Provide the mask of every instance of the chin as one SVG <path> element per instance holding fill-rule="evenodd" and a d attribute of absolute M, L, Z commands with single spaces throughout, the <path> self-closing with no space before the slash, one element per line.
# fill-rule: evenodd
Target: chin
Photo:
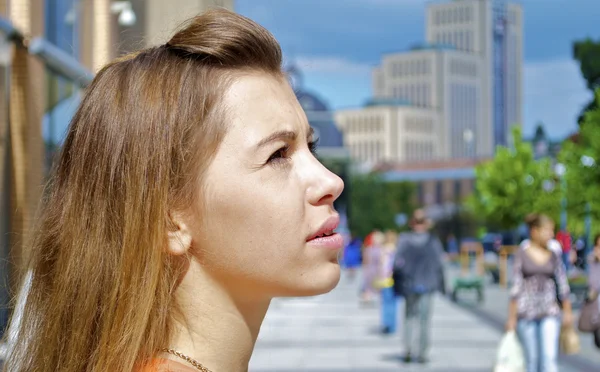
<path fill-rule="evenodd" d="M 276 297 L 303 297 L 321 295 L 329 292 L 335 288 L 340 281 L 341 271 L 340 265 L 336 262 L 328 262 L 328 263 L 320 267 L 309 274 L 301 277 L 302 278 L 282 294 Z"/>

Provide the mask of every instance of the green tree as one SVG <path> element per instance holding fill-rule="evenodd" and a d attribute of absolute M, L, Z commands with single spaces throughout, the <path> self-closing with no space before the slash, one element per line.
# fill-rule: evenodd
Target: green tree
<path fill-rule="evenodd" d="M 513 148 L 499 147 L 493 160 L 476 167 L 475 194 L 469 199 L 468 204 L 477 215 L 484 219 L 488 225 L 496 226 L 502 229 L 510 230 L 519 226 L 527 214 L 534 212 L 542 212 L 558 218 L 560 207 L 560 195 L 549 159 L 535 160 L 532 146 L 522 140 L 522 135 L 520 127 L 513 127 Z"/>
<path fill-rule="evenodd" d="M 595 41 L 589 38 L 577 41 L 573 43 L 573 58 L 579 62 L 581 72 L 583 77 L 586 81 L 586 85 L 589 90 L 593 92 L 600 87 L 600 41 Z M 583 123 L 585 115 L 585 112 L 592 111 L 598 108 L 598 100 L 592 99 L 584 108 L 578 120 L 579 124 Z"/>
<path fill-rule="evenodd" d="M 600 164 L 600 130 L 600 87 L 595 93 L 595 109 L 586 112 L 580 127 L 580 132 L 576 141 L 568 140 L 564 142 L 558 160 L 565 166 L 564 191 L 567 202 L 568 224 L 569 230 L 576 234 L 583 234 L 585 217 L 587 213 L 586 206 L 589 202 L 593 222 L 592 227 L 592 233 L 600 232 L 600 227 L 598 223 L 600 215 Z"/>
<path fill-rule="evenodd" d="M 349 219 L 349 223 L 352 234 L 363 237 L 375 229 L 385 230 L 390 229 L 397 229 L 395 222 L 395 216 L 399 213 L 410 214 L 414 208 L 413 201 L 416 188 L 414 184 L 405 182 L 386 182 L 377 174 L 369 174 L 367 175 L 356 175 L 350 178 L 350 186 L 352 191 L 350 195 L 350 207 L 352 212 Z"/>
<path fill-rule="evenodd" d="M 394 215 L 403 214 L 407 216 L 410 216 L 416 208 L 415 202 L 416 190 L 416 184 L 411 182 L 385 182 L 384 187 L 385 197 L 388 201 Z"/>

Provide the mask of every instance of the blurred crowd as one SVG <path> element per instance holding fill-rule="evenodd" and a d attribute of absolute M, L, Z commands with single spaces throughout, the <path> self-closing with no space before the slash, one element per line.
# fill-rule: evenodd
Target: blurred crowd
<path fill-rule="evenodd" d="M 594 334 L 596 346 L 600 349 L 600 303 L 597 296 L 600 291 L 600 235 L 593 240 L 593 247 L 586 253 L 584 239 L 573 239 L 564 232 L 555 233 L 555 222 L 544 214 L 532 214 L 526 218 L 527 232 L 510 258 L 511 268 L 506 330 L 508 334 L 514 334 L 519 343 L 525 372 L 558 371 L 558 355 L 560 351 L 569 354 L 576 353 L 578 349 L 576 329 Z M 410 231 L 401 233 L 394 231 L 373 231 L 362 239 L 354 236 L 345 247 L 342 263 L 350 278 L 355 278 L 358 270 L 362 271 L 359 298 L 362 306 L 380 306 L 380 329 L 382 334 L 393 334 L 400 328 L 398 323 L 402 322 L 405 362 L 427 363 L 428 359 L 430 325 L 435 291 L 446 294 L 445 268 L 459 257 L 463 241 L 459 243 L 455 236 L 449 234 L 445 247 L 432 231 L 432 224 L 423 210 L 417 209 L 409 221 Z M 585 293 L 578 319 L 574 316 L 571 286 L 575 286 L 573 278 L 585 276 Z M 481 249 L 481 254 L 492 254 L 498 262 L 502 238 L 491 239 L 491 248 Z M 402 317 L 397 315 L 403 309 Z"/>

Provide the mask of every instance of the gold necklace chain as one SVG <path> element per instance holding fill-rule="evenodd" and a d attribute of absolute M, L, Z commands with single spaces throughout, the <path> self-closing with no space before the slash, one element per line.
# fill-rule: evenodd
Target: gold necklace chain
<path fill-rule="evenodd" d="M 202 372 L 213 372 L 207 368 L 201 364 L 201 363 L 190 357 L 175 350 L 166 348 L 166 349 L 161 350 L 163 351 L 173 355 L 180 358 L 184 360 L 193 366 L 197 369 Z"/>

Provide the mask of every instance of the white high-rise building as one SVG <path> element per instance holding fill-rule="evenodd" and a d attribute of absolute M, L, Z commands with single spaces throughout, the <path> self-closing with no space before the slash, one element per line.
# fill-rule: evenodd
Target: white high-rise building
<path fill-rule="evenodd" d="M 441 46 L 426 46 L 404 53 L 387 55 L 383 57 L 381 66 L 374 70 L 374 96 L 378 98 L 391 97 L 408 101 L 410 105 L 434 111 L 441 121 L 436 132 L 438 137 L 437 152 L 438 158 L 486 156 L 491 150 L 491 144 L 475 146 L 476 141 L 472 138 L 478 127 L 485 119 L 483 114 L 481 93 L 484 89 L 482 78 L 482 66 L 481 59 L 475 55 Z M 460 141 L 453 139 L 460 136 Z"/>
<path fill-rule="evenodd" d="M 504 0 L 456 0 L 451 2 L 429 4 L 427 8 L 426 27 L 426 38 L 428 43 L 450 45 L 459 50 L 478 56 L 481 60 L 481 77 L 482 83 L 481 100 L 484 117 L 474 134 L 476 139 L 475 143 L 479 146 L 494 145 L 507 145 L 510 139 L 509 127 L 522 124 L 522 101 L 523 15 L 521 6 Z M 456 133 L 456 139 L 461 135 Z"/>
<path fill-rule="evenodd" d="M 373 164 L 381 162 L 425 161 L 443 156 L 443 150 L 439 145 L 440 119 L 435 111 L 408 105 L 400 100 L 374 100 L 370 102 L 363 108 L 345 110 L 336 112 L 335 121 L 344 135 L 345 146 L 348 150 L 352 158 Z"/>
<path fill-rule="evenodd" d="M 486 157 L 493 154 L 495 146 L 508 144 L 510 126 L 522 123 L 522 11 L 520 6 L 500 0 L 456 0 L 449 2 L 428 4 L 426 11 L 426 43 L 402 53 L 384 55 L 381 64 L 373 70 L 373 95 L 375 99 L 393 99 L 406 101 L 410 107 L 431 111 L 438 121 L 436 128 L 437 140 L 436 151 L 430 153 L 431 158 L 422 160 Z M 346 143 L 351 149 L 358 139 L 350 126 L 339 123 L 346 136 Z M 351 115 L 360 115 L 357 110 L 343 110 L 338 117 L 352 121 Z M 394 159 L 399 162 L 412 158 L 405 154 Z M 367 160 L 357 155 L 356 160 Z M 398 110 L 409 110 L 406 106 Z"/>

